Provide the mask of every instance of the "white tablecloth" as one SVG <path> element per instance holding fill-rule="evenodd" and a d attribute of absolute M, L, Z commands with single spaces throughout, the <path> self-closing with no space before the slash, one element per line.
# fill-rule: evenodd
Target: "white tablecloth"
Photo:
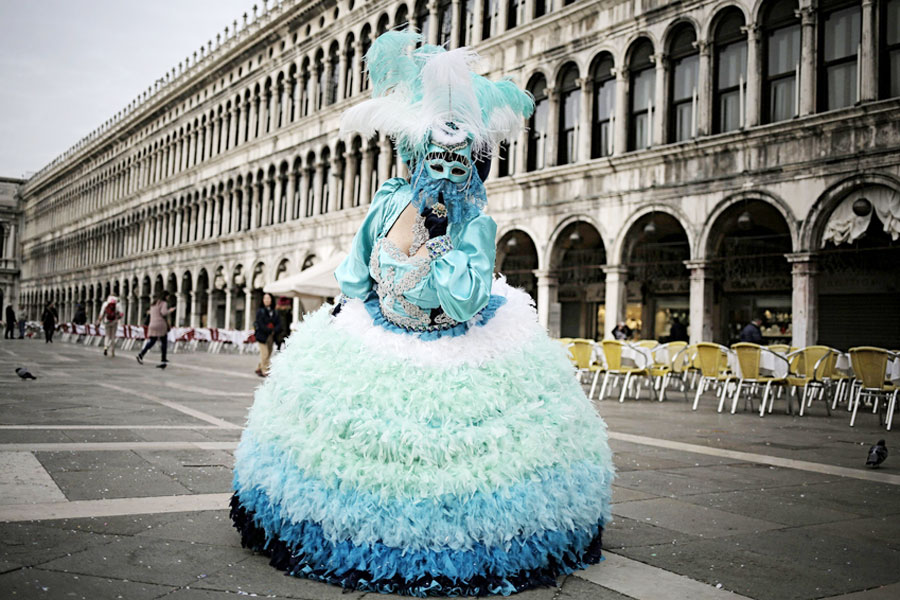
<path fill-rule="evenodd" d="M 900 357 L 896 358 L 889 358 L 886 369 L 885 379 L 895 382 L 900 382 Z M 835 369 L 847 375 L 852 376 L 854 375 L 850 359 L 849 353 L 843 353 L 836 359 Z"/>
<path fill-rule="evenodd" d="M 622 348 L 622 361 L 624 365 L 635 366 L 641 368 L 649 367 L 652 363 L 653 359 L 651 350 L 633 345 L 624 345 Z"/>
<path fill-rule="evenodd" d="M 776 352 L 765 350 L 760 351 L 759 367 L 760 375 L 764 377 L 768 377 L 783 378 L 787 376 L 789 368 L 788 362 L 782 359 L 784 355 Z M 728 364 L 733 374 L 738 378 L 742 378 L 739 361 L 736 352 L 729 350 L 728 355 Z"/>

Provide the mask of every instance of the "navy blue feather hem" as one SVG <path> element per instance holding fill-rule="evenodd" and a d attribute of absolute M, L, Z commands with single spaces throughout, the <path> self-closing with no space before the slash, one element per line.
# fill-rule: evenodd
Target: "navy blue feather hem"
<path fill-rule="evenodd" d="M 502 574 L 489 570 L 465 578 L 451 577 L 443 573 L 426 572 L 410 580 L 394 572 L 391 576 L 373 574 L 370 570 L 348 565 L 337 568 L 323 564 L 312 556 L 321 554 L 330 543 L 323 539 L 316 540 L 313 549 L 281 538 L 278 533 L 269 533 L 259 524 L 266 519 L 244 506 L 236 492 L 231 499 L 231 516 L 234 525 L 241 535 L 242 546 L 269 556 L 271 565 L 291 575 L 340 586 L 344 588 L 419 597 L 436 596 L 441 597 L 507 595 L 534 588 L 555 586 L 558 577 L 600 562 L 601 558 L 602 525 L 597 527 L 596 533 L 580 551 L 572 548 L 565 552 L 548 554 L 547 559 L 540 567 Z M 362 560 L 357 566 L 366 566 Z"/>

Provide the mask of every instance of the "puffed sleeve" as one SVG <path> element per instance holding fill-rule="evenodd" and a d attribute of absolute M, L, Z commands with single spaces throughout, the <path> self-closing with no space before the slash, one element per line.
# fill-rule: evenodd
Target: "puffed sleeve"
<path fill-rule="evenodd" d="M 335 271 L 335 277 L 343 294 L 348 297 L 364 299 L 371 290 L 374 282 L 371 278 L 369 271 L 369 260 L 374 245 L 385 224 L 393 202 L 395 193 L 407 182 L 401 178 L 392 178 L 384 183 L 374 197 L 364 221 L 355 235 L 348 255 L 342 262 Z"/>
<path fill-rule="evenodd" d="M 470 319 L 488 304 L 490 298 L 496 249 L 495 240 L 497 225 L 491 217 L 482 214 L 466 224 L 458 236 L 451 234 L 453 249 L 433 260 L 430 277 L 444 312 L 457 321 L 462 322 Z"/>

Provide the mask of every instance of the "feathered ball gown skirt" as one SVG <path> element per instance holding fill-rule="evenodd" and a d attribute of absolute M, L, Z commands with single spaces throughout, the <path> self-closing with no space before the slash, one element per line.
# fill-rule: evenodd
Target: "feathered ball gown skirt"
<path fill-rule="evenodd" d="M 245 546 L 270 556 L 272 565 L 294 575 L 354 589 L 417 596 L 507 595 L 541 585 L 554 585 L 557 577 L 601 560 L 601 534 L 610 517 L 610 487 L 614 474 L 605 425 L 582 392 L 563 349 L 539 325 L 529 296 L 496 280 L 490 306 L 463 327 L 434 339 L 420 339 L 378 323 L 362 300 L 350 300 L 333 319 L 327 306 L 308 316 L 273 361 L 271 373 L 256 395 L 236 456 L 231 516 Z"/>

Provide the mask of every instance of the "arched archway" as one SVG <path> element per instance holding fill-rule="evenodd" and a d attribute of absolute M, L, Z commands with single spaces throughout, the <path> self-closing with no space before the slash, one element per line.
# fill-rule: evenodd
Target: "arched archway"
<path fill-rule="evenodd" d="M 537 302 L 537 279 L 534 272 L 538 269 L 539 259 L 536 247 L 530 235 L 522 230 L 515 229 L 504 234 L 497 245 L 497 252 L 495 264 L 495 270 L 505 276 L 510 286 L 523 289 Z"/>
<path fill-rule="evenodd" d="M 765 343 L 790 343 L 792 335 L 792 282 L 791 267 L 785 255 L 793 251 L 791 228 L 778 208 L 767 200 L 747 198 L 732 204 L 720 213 L 710 227 L 706 251 L 715 279 L 712 328 L 714 341 L 728 344 L 738 341 L 741 329 L 755 316 L 763 319 L 762 335 Z"/>
<path fill-rule="evenodd" d="M 656 339 L 669 342 L 672 335 L 672 325 L 677 322 L 687 326 L 689 322 L 690 292 L 689 275 L 684 263 L 690 258 L 690 243 L 685 229 L 676 217 L 666 212 L 652 211 L 644 214 L 633 222 L 625 235 L 622 256 L 622 265 L 627 268 L 626 299 L 626 323 L 644 339 Z M 676 338 L 685 341 L 676 328 Z"/>
<path fill-rule="evenodd" d="M 556 298 L 550 298 L 550 332 L 561 337 L 577 337 L 593 339 L 601 336 L 605 329 L 605 275 L 603 268 L 607 263 L 605 246 L 598 230 L 590 222 L 578 220 L 570 223 L 563 228 L 554 240 L 550 263 L 551 274 L 557 281 Z"/>
<path fill-rule="evenodd" d="M 817 343 L 843 349 L 861 345 L 876 346 L 895 349 L 900 338 L 900 305 L 897 301 L 900 287 L 900 189 L 868 182 L 844 195 L 818 225 L 813 240 L 815 283 L 817 294 Z"/>

